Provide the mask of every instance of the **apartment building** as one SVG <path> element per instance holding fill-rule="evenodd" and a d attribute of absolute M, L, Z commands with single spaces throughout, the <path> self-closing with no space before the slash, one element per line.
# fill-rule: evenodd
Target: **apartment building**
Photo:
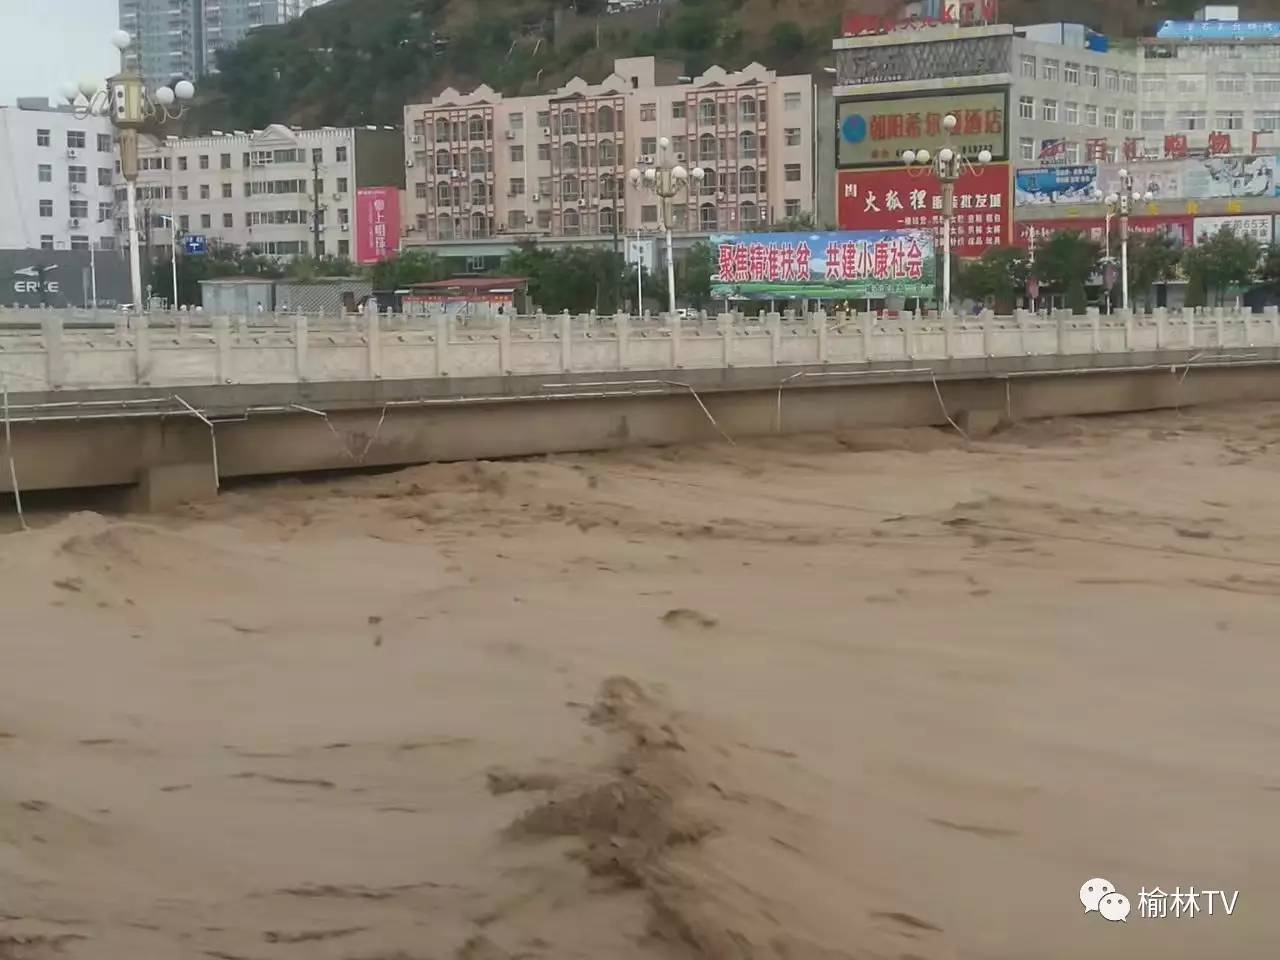
<path fill-rule="evenodd" d="M 748 229 L 813 211 L 813 83 L 809 76 L 780 76 L 756 63 L 733 73 L 714 66 L 700 76 L 669 84 L 658 83 L 658 64 L 653 56 L 617 59 L 612 73 L 597 85 L 576 78 L 548 95 L 506 98 L 484 85 L 466 95 L 449 88 L 430 101 L 405 107 L 407 244 L 434 248 L 445 255 L 461 255 L 483 248 L 486 254 L 500 253 L 522 238 L 611 240 L 618 235 L 660 228 L 660 199 L 628 185 L 628 171 L 658 163 L 661 140 L 669 140 L 669 162 L 704 169 L 704 179 L 671 201 L 672 230 L 685 234 Z"/>
<path fill-rule="evenodd" d="M 216 69 L 216 57 L 219 50 L 237 43 L 256 27 L 284 23 L 299 16 L 326 0 L 119 0 L 119 23 L 135 40 L 135 45 L 127 54 L 130 65 L 140 68 L 150 89 L 178 78 L 192 79 Z"/>
<path fill-rule="evenodd" d="M 16 107 L 0 106 L 0 249 L 88 250 L 92 244 L 101 250 L 114 246 L 113 212 L 114 144 L 112 127 L 105 117 L 76 118 L 69 108 L 53 108 L 44 98 L 21 98 Z"/>
<path fill-rule="evenodd" d="M 138 191 L 140 229 L 152 256 L 168 257 L 171 239 L 171 218 L 179 238 L 202 235 L 209 245 L 225 245 L 283 258 L 307 255 L 355 257 L 359 218 L 357 190 L 364 187 L 388 187 L 396 197 L 404 184 L 403 136 L 393 127 L 298 129 L 273 124 L 263 130 L 168 140 L 143 137 L 140 144 Z M 116 181 L 116 231 L 127 244 L 123 181 Z"/>

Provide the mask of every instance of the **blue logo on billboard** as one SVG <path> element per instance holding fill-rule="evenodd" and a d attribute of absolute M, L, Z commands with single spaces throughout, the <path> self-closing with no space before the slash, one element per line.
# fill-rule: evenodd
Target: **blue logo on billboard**
<path fill-rule="evenodd" d="M 846 143 L 857 144 L 865 140 L 868 132 L 868 126 L 865 118 L 858 114 L 851 114 L 844 119 L 841 124 L 841 134 Z"/>

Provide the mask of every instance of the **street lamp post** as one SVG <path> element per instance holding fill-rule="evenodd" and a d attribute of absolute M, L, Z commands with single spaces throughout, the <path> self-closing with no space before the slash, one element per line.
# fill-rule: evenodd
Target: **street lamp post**
<path fill-rule="evenodd" d="M 976 164 L 949 145 L 945 145 L 934 155 L 926 148 L 905 150 L 900 157 L 914 175 L 923 177 L 931 173 L 939 180 L 942 190 L 942 217 L 943 221 L 942 244 L 943 269 L 942 312 L 950 312 L 951 292 L 951 226 L 954 215 L 954 185 L 965 172 L 976 172 L 978 167 L 984 167 L 993 160 L 991 152 L 985 149 L 979 152 Z M 955 115 L 947 114 L 942 119 L 944 134 L 949 139 L 958 122 Z"/>
<path fill-rule="evenodd" d="M 133 39 L 126 31 L 117 30 L 110 40 L 120 53 L 122 65 L 121 73 L 108 78 L 105 90 L 98 80 L 90 78 L 63 85 L 62 93 L 78 119 L 106 115 L 118 132 L 121 173 L 125 180 L 128 212 L 132 290 L 135 312 L 142 309 L 142 294 L 136 201 L 136 183 L 138 175 L 138 136 L 140 128 L 147 122 L 163 123 L 181 117 L 196 93 L 191 81 L 181 80 L 172 87 L 162 86 L 148 95 L 138 69 L 127 62 L 126 51 L 133 45 Z"/>
<path fill-rule="evenodd" d="M 1122 168 L 1119 172 L 1120 182 L 1120 190 L 1108 195 L 1105 200 L 1107 206 L 1108 244 L 1109 251 L 1109 223 L 1111 218 L 1118 216 L 1120 225 L 1121 263 L 1122 309 L 1129 310 L 1128 265 L 1129 219 L 1131 211 L 1131 204 L 1143 200 L 1149 201 L 1153 199 L 1152 192 L 1140 193 L 1133 190 L 1133 177 L 1127 169 Z"/>
<path fill-rule="evenodd" d="M 705 175 L 703 168 L 695 167 L 690 171 L 680 164 L 671 165 L 668 160 L 671 144 L 670 138 L 663 136 L 658 140 L 659 154 L 657 163 L 644 169 L 632 168 L 627 175 L 632 189 L 648 191 L 658 196 L 661 221 L 660 226 L 665 232 L 669 316 L 674 316 L 676 308 L 670 201 L 682 191 L 688 190 L 690 176 L 696 184 L 701 182 Z"/>

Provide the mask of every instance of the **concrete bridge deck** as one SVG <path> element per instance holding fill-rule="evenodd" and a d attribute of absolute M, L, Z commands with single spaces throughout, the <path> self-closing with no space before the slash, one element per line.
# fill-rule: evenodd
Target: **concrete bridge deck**
<path fill-rule="evenodd" d="M 0 375 L 6 392 L 12 473 L 0 468 L 0 491 L 56 488 L 140 484 L 152 504 L 215 493 L 222 478 L 457 459 L 485 458 L 883 425 L 969 424 L 978 430 L 996 420 L 1111 412 L 1243 399 L 1280 399 L 1280 313 L 1218 312 L 949 318 L 859 315 L 742 318 L 730 315 L 680 322 L 655 318 L 543 316 L 503 320 L 487 328 L 461 327 L 441 317 L 114 317 L 110 325 L 77 328 L 80 318 L 37 312 L 1 318 Z"/>

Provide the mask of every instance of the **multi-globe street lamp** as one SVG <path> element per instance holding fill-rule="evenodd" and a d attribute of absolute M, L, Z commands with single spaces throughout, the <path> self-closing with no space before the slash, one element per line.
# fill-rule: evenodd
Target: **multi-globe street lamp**
<path fill-rule="evenodd" d="M 189 80 L 181 80 L 173 86 L 161 86 L 150 94 L 145 90 L 143 78 L 137 68 L 129 64 L 126 55 L 134 40 L 126 31 L 117 30 L 110 39 L 121 55 L 121 72 L 107 79 L 105 90 L 100 81 L 90 78 L 64 85 L 61 92 L 79 120 L 92 116 L 107 116 L 118 132 L 117 138 L 122 176 L 126 182 L 133 305 L 135 311 L 142 310 L 142 292 L 136 202 L 136 183 L 138 175 L 138 138 L 140 129 L 147 123 L 159 124 L 180 118 L 195 95 L 195 87 Z"/>
<path fill-rule="evenodd" d="M 951 226 L 954 215 L 954 184 L 966 173 L 974 173 L 992 161 L 992 153 L 984 148 L 977 155 L 976 164 L 950 145 L 943 145 L 934 156 L 927 148 L 904 150 L 900 158 L 914 176 L 924 177 L 932 173 L 941 183 L 941 214 L 943 222 L 942 241 L 942 286 L 941 309 L 944 313 L 950 311 L 951 275 Z M 943 134 L 949 139 L 958 122 L 956 115 L 947 114 L 942 119 Z"/>
<path fill-rule="evenodd" d="M 1119 171 L 1120 183 L 1119 191 L 1108 194 L 1105 198 L 1107 210 L 1107 233 L 1109 246 L 1109 220 L 1118 215 L 1120 226 L 1122 309 L 1128 310 L 1129 306 L 1128 273 L 1128 255 L 1129 219 L 1131 211 L 1131 204 L 1144 200 L 1150 202 L 1154 195 L 1149 191 L 1143 194 L 1133 190 L 1133 177 L 1128 170 L 1123 168 Z"/>
<path fill-rule="evenodd" d="M 690 189 L 689 182 L 690 178 L 697 184 L 703 180 L 705 173 L 701 167 L 694 167 L 691 171 L 679 164 L 671 165 L 668 159 L 672 141 L 664 135 L 658 140 L 659 155 L 656 163 L 643 169 L 632 168 L 627 175 L 632 189 L 648 191 L 658 196 L 661 222 L 659 227 L 665 231 L 669 315 L 674 316 L 676 309 L 672 236 L 671 200 L 682 191 Z"/>

